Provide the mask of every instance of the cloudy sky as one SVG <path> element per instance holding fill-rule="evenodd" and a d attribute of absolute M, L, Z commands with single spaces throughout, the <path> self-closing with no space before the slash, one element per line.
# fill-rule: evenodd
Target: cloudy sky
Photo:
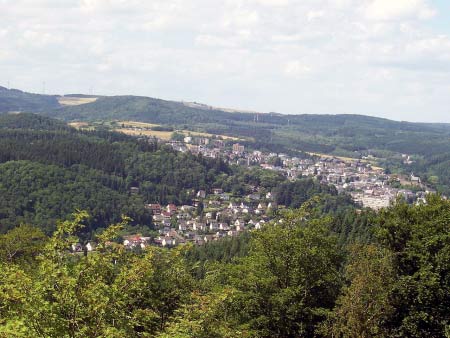
<path fill-rule="evenodd" d="M 354 113 L 386 117 L 398 120 L 450 122 L 450 1 L 446 0 L 0 0 L 0 85 L 41 93 L 45 82 L 45 93 L 58 93 L 135 94 L 169 99 L 201 102 L 222 107 L 229 107 L 266 112 L 295 113 Z"/>

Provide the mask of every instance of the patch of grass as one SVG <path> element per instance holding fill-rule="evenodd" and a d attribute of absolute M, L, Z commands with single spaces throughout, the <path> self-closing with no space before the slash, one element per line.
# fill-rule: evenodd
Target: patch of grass
<path fill-rule="evenodd" d="M 114 130 L 114 131 L 134 136 L 152 136 L 165 140 L 170 140 L 171 136 L 173 132 L 163 131 L 144 130 L 124 128 L 119 128 Z"/>
<path fill-rule="evenodd" d="M 75 106 L 90 103 L 94 102 L 98 99 L 97 98 L 89 97 L 68 97 L 62 96 L 57 99 L 60 104 L 66 106 Z"/>

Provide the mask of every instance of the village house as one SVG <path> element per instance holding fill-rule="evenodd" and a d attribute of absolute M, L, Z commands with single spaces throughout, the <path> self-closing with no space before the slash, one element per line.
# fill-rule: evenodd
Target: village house
<path fill-rule="evenodd" d="M 200 245 L 206 244 L 205 243 L 204 238 L 202 236 L 196 235 L 195 234 L 194 240 L 193 238 L 195 244 Z"/>
<path fill-rule="evenodd" d="M 204 190 L 199 190 L 196 195 L 198 197 L 196 198 L 200 198 L 202 199 L 206 198 L 206 191 Z"/>
<path fill-rule="evenodd" d="M 176 218 L 180 220 L 188 220 L 192 217 L 191 214 L 192 213 L 186 212 L 179 212 L 176 214 Z"/>
<path fill-rule="evenodd" d="M 160 222 L 162 226 L 170 226 L 171 224 L 171 220 L 166 218 L 165 218 Z"/>
<path fill-rule="evenodd" d="M 182 211 L 187 212 L 191 212 L 195 210 L 195 207 L 190 205 L 183 205 L 181 208 Z"/>
<path fill-rule="evenodd" d="M 221 222 L 218 226 L 219 230 L 224 231 L 228 231 L 230 230 L 230 226 L 226 223 Z"/>
<path fill-rule="evenodd" d="M 229 209 L 236 209 L 238 208 L 238 204 L 237 204 L 234 202 L 230 202 L 228 206 Z"/>
<path fill-rule="evenodd" d="M 161 244 L 163 247 L 170 246 L 174 246 L 176 245 L 176 241 L 175 238 L 168 236 L 166 236 L 161 239 Z"/>
<path fill-rule="evenodd" d="M 245 223 L 242 219 L 238 219 L 234 222 L 234 226 L 236 227 L 240 226 L 244 226 L 245 224 Z"/>
<path fill-rule="evenodd" d="M 217 221 L 211 221 L 209 224 L 209 229 L 210 231 L 214 231 L 218 229 L 219 227 L 219 225 Z"/>
<path fill-rule="evenodd" d="M 256 201 L 260 200 L 260 198 L 261 198 L 259 193 L 253 193 L 247 196 L 247 198 L 251 200 Z"/>
<path fill-rule="evenodd" d="M 205 235 L 203 238 L 204 242 L 206 243 L 214 241 L 215 239 L 213 235 Z"/>
<path fill-rule="evenodd" d="M 225 193 L 224 193 L 220 195 L 219 194 L 219 198 L 223 201 L 229 201 L 230 199 L 230 195 Z"/>
<path fill-rule="evenodd" d="M 255 224 L 255 229 L 257 230 L 261 229 L 261 228 L 265 223 L 265 221 L 263 220 L 261 220 Z"/>
<path fill-rule="evenodd" d="M 186 222 L 184 221 L 180 221 L 178 224 L 178 229 L 181 231 L 187 231 L 188 227 Z"/>
<path fill-rule="evenodd" d="M 215 188 L 212 190 L 214 195 L 219 195 L 223 194 L 223 189 L 219 188 Z"/>
<path fill-rule="evenodd" d="M 228 236 L 232 237 L 236 237 L 238 235 L 238 231 L 234 230 L 229 230 L 227 234 L 228 234 Z"/>
<path fill-rule="evenodd" d="M 150 241 L 150 237 L 143 237 L 139 235 L 134 235 L 132 236 L 125 236 L 124 239 L 123 244 L 126 248 L 130 249 L 138 247 L 144 249 L 149 241 Z"/>
<path fill-rule="evenodd" d="M 206 229 L 206 224 L 204 223 L 198 222 L 194 222 L 193 225 L 193 230 L 196 231 L 205 231 Z"/>
<path fill-rule="evenodd" d="M 155 215 L 154 216 L 153 214 L 152 219 L 154 223 L 160 223 L 164 220 L 164 216 L 159 214 Z"/>
<path fill-rule="evenodd" d="M 130 187 L 130 193 L 133 194 L 138 194 L 140 190 L 139 187 Z"/>
<path fill-rule="evenodd" d="M 162 209 L 160 204 L 148 204 L 146 207 L 151 210 L 152 214 L 155 215 L 160 215 Z"/>
<path fill-rule="evenodd" d="M 166 210 L 171 216 L 175 214 L 177 212 L 177 208 L 176 205 L 172 204 L 168 204 L 166 208 Z"/>

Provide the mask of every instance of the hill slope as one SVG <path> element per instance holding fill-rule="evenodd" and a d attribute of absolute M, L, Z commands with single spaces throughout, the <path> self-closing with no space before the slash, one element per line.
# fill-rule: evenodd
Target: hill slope
<path fill-rule="evenodd" d="M 30 112 L 42 112 L 57 108 L 60 106 L 57 100 L 57 96 L 47 95 L 43 95 L 27 93 L 19 90 L 13 89 L 9 89 L 0 86 L 0 113 L 21 111 Z"/>
<path fill-rule="evenodd" d="M 44 130 L 62 130 L 69 131 L 75 131 L 62 121 L 54 119 L 47 118 L 47 117 L 29 113 L 16 113 L 12 114 L 0 114 L 0 129 L 21 129 Z"/>
<path fill-rule="evenodd" d="M 119 221 L 122 213 L 134 218 L 134 225 L 152 226 L 151 215 L 144 207 L 145 203 L 159 202 L 164 203 L 186 203 L 194 197 L 186 192 L 195 189 L 210 189 L 215 182 L 231 173 L 229 167 L 219 160 L 202 159 L 189 154 L 183 154 L 145 142 L 141 142 L 131 137 L 121 134 L 105 132 L 82 132 L 68 127 L 61 128 L 62 122 L 45 117 L 29 114 L 0 115 L 0 168 L 0 233 L 23 222 L 39 226 L 49 232 L 54 228 L 56 220 L 65 218 L 76 209 L 87 209 L 92 216 L 86 229 L 90 231 L 110 223 Z M 45 126 L 40 129 L 29 129 L 30 124 Z M 137 194 L 130 194 L 131 187 L 140 188 Z"/>

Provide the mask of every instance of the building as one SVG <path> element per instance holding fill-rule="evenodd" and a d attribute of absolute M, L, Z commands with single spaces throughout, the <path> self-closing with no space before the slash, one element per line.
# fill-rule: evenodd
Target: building
<path fill-rule="evenodd" d="M 161 205 L 159 204 L 148 204 L 146 207 L 151 210 L 153 215 L 160 215 L 162 210 Z"/>
<path fill-rule="evenodd" d="M 244 146 L 239 144 L 240 143 L 235 143 L 234 145 L 233 143 L 232 150 L 233 148 L 233 153 L 238 154 L 242 154 L 244 152 L 245 148 Z"/>

